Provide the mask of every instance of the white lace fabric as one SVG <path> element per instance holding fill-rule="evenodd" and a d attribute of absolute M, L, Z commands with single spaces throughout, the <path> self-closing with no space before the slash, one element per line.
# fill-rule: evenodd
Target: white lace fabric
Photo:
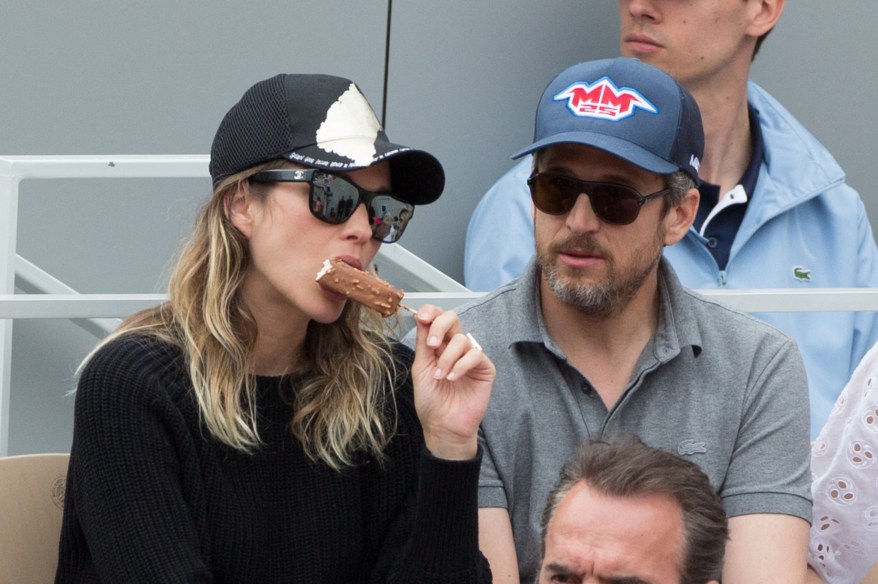
<path fill-rule="evenodd" d="M 852 584 L 860 582 L 878 560 L 878 344 L 875 344 L 861 361 L 839 398 L 812 448 L 811 469 L 812 473 L 813 519 L 810 533 L 809 563 L 828 584 Z"/>

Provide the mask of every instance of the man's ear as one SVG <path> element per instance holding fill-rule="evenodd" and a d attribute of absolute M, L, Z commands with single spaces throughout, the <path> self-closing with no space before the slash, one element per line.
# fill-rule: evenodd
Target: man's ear
<path fill-rule="evenodd" d="M 698 208 L 700 196 L 699 189 L 692 187 L 684 196 L 680 204 L 670 209 L 664 218 L 665 225 L 664 244 L 671 245 L 681 240 L 694 222 Z"/>
<path fill-rule="evenodd" d="M 756 38 L 760 37 L 773 29 L 783 12 L 785 7 L 785 0 L 748 0 L 749 6 L 748 5 L 750 23 L 746 31 L 751 35 Z"/>
<path fill-rule="evenodd" d="M 228 219 L 243 236 L 249 239 L 252 231 L 253 223 L 253 211 L 252 198 L 239 187 L 235 192 L 227 196 L 225 204 L 225 212 Z"/>

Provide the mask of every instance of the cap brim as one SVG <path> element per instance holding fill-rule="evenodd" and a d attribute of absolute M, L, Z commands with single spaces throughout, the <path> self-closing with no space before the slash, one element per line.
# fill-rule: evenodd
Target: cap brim
<path fill-rule="evenodd" d="M 333 146 L 333 142 L 299 148 L 284 155 L 290 161 L 310 167 L 336 172 L 345 172 L 365 168 L 382 161 L 389 161 L 391 169 L 391 186 L 394 195 L 413 204 L 420 205 L 432 203 L 438 199 L 444 189 L 445 177 L 442 165 L 435 157 L 427 152 L 388 142 L 351 138 L 344 141 L 344 148 L 338 148 L 339 151 L 350 152 L 352 144 L 357 146 L 357 139 L 361 142 L 360 146 L 368 151 L 374 152 L 371 156 L 354 160 L 346 156 L 337 154 L 326 149 Z"/>
<path fill-rule="evenodd" d="M 512 155 L 512 159 L 517 159 L 523 156 L 557 144 L 580 144 L 598 149 L 620 158 L 647 171 L 659 174 L 670 174 L 679 170 L 675 165 L 653 154 L 639 145 L 615 137 L 597 133 L 587 132 L 568 132 L 556 134 L 538 141 L 518 151 Z"/>

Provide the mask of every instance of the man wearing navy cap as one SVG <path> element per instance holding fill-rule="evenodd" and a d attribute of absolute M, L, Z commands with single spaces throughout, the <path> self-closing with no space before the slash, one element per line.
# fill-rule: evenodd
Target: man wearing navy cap
<path fill-rule="evenodd" d="M 651 446 L 674 452 L 700 466 L 724 502 L 731 534 L 723 582 L 803 582 L 810 510 L 809 474 L 808 391 L 803 364 L 794 340 L 750 316 L 700 296 L 682 287 L 661 251 L 683 239 L 695 217 L 700 196 L 696 184 L 704 143 L 700 114 L 693 97 L 665 72 L 635 59 L 621 58 L 579 64 L 562 72 L 548 84 L 537 107 L 534 142 L 514 156 L 534 155 L 529 179 L 537 254 L 520 278 L 459 310 L 462 326 L 477 337 L 497 367 L 498 376 L 480 436 L 484 454 L 479 491 L 481 548 L 491 563 L 495 582 L 533 582 L 539 563 L 539 530 L 541 510 L 562 466 L 586 439 L 616 440 L 633 433 Z"/>
<path fill-rule="evenodd" d="M 619 0 L 620 52 L 665 70 L 692 93 L 703 114 L 706 150 L 702 160 L 699 209 L 692 227 L 679 245 L 667 249 L 665 254 L 685 286 L 696 289 L 759 289 L 878 288 L 878 249 L 862 199 L 846 182 L 844 171 L 825 147 L 778 101 L 750 79 L 751 63 L 764 40 L 783 15 L 786 0 L 724 0 L 685 2 L 677 0 Z M 803 356 L 809 381 L 811 438 L 817 437 L 844 386 L 867 351 L 878 341 L 878 312 L 810 311 L 759 313 L 758 317 L 794 337 Z M 466 286 L 474 290 L 490 290 L 519 276 L 534 250 L 530 195 L 526 182 L 532 161 L 525 159 L 508 171 L 482 197 L 471 218 L 466 237 L 464 268 Z"/>

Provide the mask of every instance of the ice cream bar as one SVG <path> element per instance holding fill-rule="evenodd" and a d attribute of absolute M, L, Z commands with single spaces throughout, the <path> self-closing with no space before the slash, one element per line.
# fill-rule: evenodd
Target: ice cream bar
<path fill-rule="evenodd" d="M 343 295 L 371 309 L 378 311 L 382 316 L 387 317 L 396 313 L 399 309 L 404 292 L 385 281 L 373 275 L 358 269 L 348 264 L 339 258 L 324 260 L 322 268 L 315 279 L 324 287 L 339 294 Z"/>

